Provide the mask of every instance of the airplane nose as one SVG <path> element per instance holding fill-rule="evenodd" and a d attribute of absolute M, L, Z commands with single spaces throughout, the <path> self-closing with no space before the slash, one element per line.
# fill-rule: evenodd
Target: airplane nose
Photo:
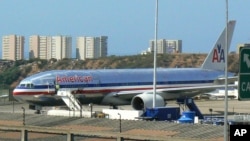
<path fill-rule="evenodd" d="M 22 94 L 21 93 L 20 89 L 16 88 L 12 91 L 12 95 L 14 96 L 18 96 Z"/>
<path fill-rule="evenodd" d="M 17 92 L 16 88 L 15 88 L 12 93 L 14 97 L 16 94 L 17 96 Z"/>
<path fill-rule="evenodd" d="M 14 99 L 18 100 L 16 101 L 21 101 L 21 98 L 19 97 L 17 89 L 14 89 L 12 93 Z"/>

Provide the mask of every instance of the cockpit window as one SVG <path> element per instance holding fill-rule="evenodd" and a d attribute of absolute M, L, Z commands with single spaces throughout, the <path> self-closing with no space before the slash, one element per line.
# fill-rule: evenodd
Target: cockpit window
<path fill-rule="evenodd" d="M 28 88 L 33 88 L 33 84 L 31 83 L 29 83 L 25 86 Z"/>
<path fill-rule="evenodd" d="M 20 87 L 25 87 L 25 84 L 20 84 Z"/>
<path fill-rule="evenodd" d="M 35 86 L 31 83 L 25 83 L 27 84 L 23 83 L 18 86 L 28 88 L 33 88 Z"/>

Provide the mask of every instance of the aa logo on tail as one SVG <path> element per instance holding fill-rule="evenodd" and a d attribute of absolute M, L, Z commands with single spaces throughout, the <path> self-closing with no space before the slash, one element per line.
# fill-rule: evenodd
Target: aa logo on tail
<path fill-rule="evenodd" d="M 221 44 L 217 44 L 217 45 L 216 49 L 215 47 L 213 53 L 212 62 L 216 62 L 220 63 L 221 62 L 225 62 L 225 55 L 224 50 L 221 46 Z"/>

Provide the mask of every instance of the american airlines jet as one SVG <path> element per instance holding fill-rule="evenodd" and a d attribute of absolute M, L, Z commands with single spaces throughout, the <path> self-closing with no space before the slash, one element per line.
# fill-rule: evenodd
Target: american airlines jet
<path fill-rule="evenodd" d="M 31 105 L 42 106 L 52 106 L 64 104 L 62 97 L 58 95 L 58 91 L 65 89 L 69 90 L 76 99 L 83 104 L 88 104 L 90 103 L 104 105 L 127 105 L 131 104 L 134 109 L 140 110 L 146 107 L 152 107 L 153 99 L 152 93 L 153 85 L 153 69 L 101 69 L 97 70 L 54 70 L 37 73 L 22 80 L 18 86 L 14 89 L 13 94 L 16 99 L 20 101 L 25 101 Z M 165 101 L 169 99 L 174 99 L 184 97 L 192 97 L 202 93 L 209 92 L 225 86 L 224 83 L 220 84 L 216 83 L 218 80 L 223 79 L 225 66 L 225 45 L 226 31 L 225 29 L 221 34 L 200 68 L 157 68 L 156 99 L 155 106 L 165 106 Z M 228 47 L 229 49 L 232 37 L 236 21 L 230 21 L 228 24 Z M 233 76 L 233 73 L 228 73 L 228 76 Z"/>

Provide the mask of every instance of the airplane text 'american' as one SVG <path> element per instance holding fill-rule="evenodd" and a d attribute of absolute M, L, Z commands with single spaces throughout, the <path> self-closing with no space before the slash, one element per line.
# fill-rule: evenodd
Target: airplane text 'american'
<path fill-rule="evenodd" d="M 212 62 L 225 62 L 225 55 L 224 50 L 221 46 L 221 44 L 217 44 L 217 48 L 214 48 L 213 53 Z"/>
<path fill-rule="evenodd" d="M 84 83 L 91 82 L 93 80 L 92 77 L 93 76 L 61 76 L 63 77 L 57 76 L 56 81 L 57 79 L 57 83 L 61 83 L 70 82 L 74 83 L 75 82 L 86 82 Z"/>

